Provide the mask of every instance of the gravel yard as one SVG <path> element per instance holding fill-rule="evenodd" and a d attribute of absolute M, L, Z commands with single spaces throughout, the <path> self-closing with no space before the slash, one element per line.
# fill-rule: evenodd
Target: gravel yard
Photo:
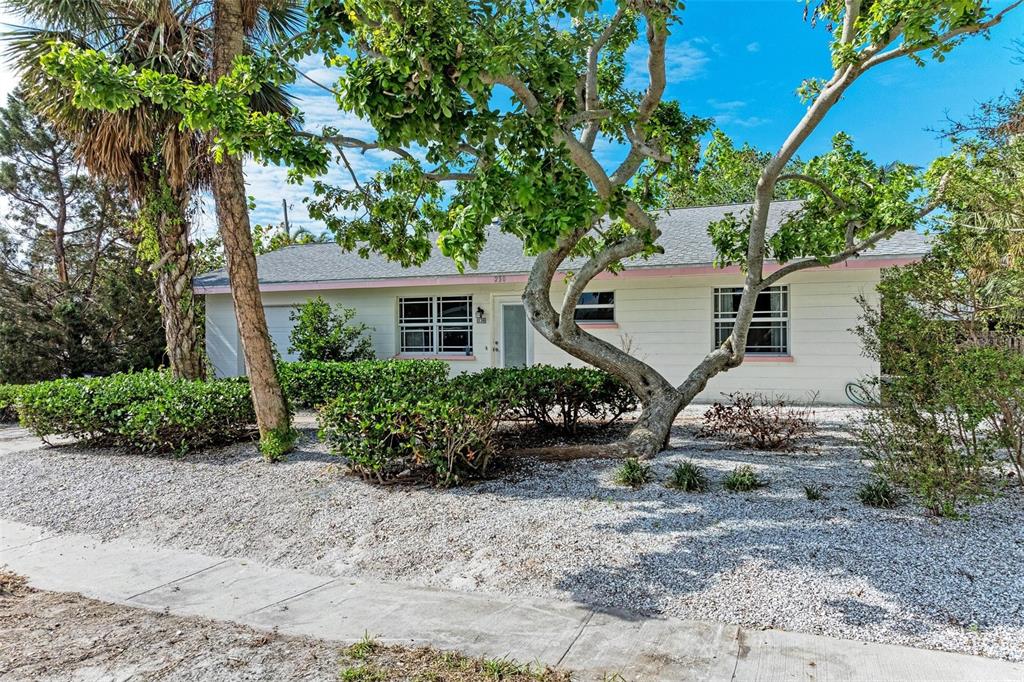
<path fill-rule="evenodd" d="M 142 540 L 333 574 L 345 573 L 449 588 L 565 598 L 591 605 L 949 650 L 1024 661 L 1024 495 L 1015 487 L 1001 498 L 972 508 L 969 522 L 929 518 L 913 503 L 889 511 L 863 507 L 854 494 L 869 475 L 844 429 L 854 410 L 829 407 L 816 411 L 821 431 L 809 451 L 789 454 L 746 452 L 694 437 L 700 407 L 687 409 L 672 438 L 673 449 L 653 460 L 657 481 L 635 491 L 612 484 L 616 462 L 522 463 L 496 479 L 457 490 L 373 486 L 350 476 L 316 441 L 310 428 L 301 451 L 279 466 L 263 464 L 252 445 L 239 445 L 180 460 L 141 457 L 68 446 L 0 454 L 0 517 L 70 531 Z M 712 478 L 712 491 L 700 494 L 680 493 L 662 486 L 673 463 L 695 460 Z M 770 485 L 752 493 L 728 493 L 720 487 L 723 476 L 740 464 L 751 464 Z M 822 486 L 827 499 L 812 502 L 805 498 L 804 485 Z"/>

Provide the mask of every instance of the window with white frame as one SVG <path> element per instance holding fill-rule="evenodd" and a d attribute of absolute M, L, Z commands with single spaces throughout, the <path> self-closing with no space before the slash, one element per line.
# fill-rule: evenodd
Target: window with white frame
<path fill-rule="evenodd" d="M 404 354 L 457 354 L 472 355 L 473 344 L 472 296 L 445 296 L 441 297 L 415 297 L 399 298 L 399 322 L 400 352 Z"/>
<path fill-rule="evenodd" d="M 577 322 L 605 323 L 614 322 L 614 308 L 615 296 L 614 292 L 588 292 L 581 294 L 575 311 L 574 318 Z"/>
<path fill-rule="evenodd" d="M 746 353 L 784 355 L 790 353 L 789 336 L 789 308 L 788 285 L 768 287 L 758 294 L 750 328 L 747 337 Z M 715 347 L 719 346 L 727 339 L 733 328 L 743 291 L 743 287 L 723 287 L 714 289 L 714 341 Z"/>

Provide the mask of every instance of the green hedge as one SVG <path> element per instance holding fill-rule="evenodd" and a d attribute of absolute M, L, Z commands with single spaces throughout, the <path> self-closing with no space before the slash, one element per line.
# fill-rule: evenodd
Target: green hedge
<path fill-rule="evenodd" d="M 545 366 L 511 369 L 489 369 L 444 380 L 445 371 L 404 366 L 401 371 L 382 372 L 387 362 L 352 364 L 376 366 L 359 370 L 368 372 L 367 378 L 358 382 L 351 380 L 332 399 L 321 404 L 319 419 L 322 437 L 334 453 L 346 458 L 352 470 L 380 483 L 404 476 L 414 480 L 427 478 L 441 485 L 451 485 L 484 475 L 494 451 L 492 439 L 497 424 L 503 420 L 522 420 L 574 432 L 583 418 L 608 423 L 637 406 L 636 398 L 625 385 L 600 370 Z M 316 372 L 307 367 L 300 374 L 310 381 L 309 393 L 316 393 L 316 376 L 343 376 L 347 369 L 318 367 Z M 326 391 L 320 390 L 315 399 L 322 400 Z M 291 396 L 297 393 L 293 379 Z"/>
<path fill-rule="evenodd" d="M 19 385 L 5 384 L 0 384 L 0 423 L 12 423 L 18 421 L 17 398 L 23 386 Z"/>
<path fill-rule="evenodd" d="M 186 453 L 206 446 L 236 441 L 248 435 L 255 420 L 247 382 L 243 379 L 204 381 L 175 380 L 165 373 L 152 371 L 97 378 L 62 379 L 25 386 L 20 391 L 20 408 L 22 423 L 40 437 L 55 435 L 70 436 L 87 440 L 95 444 L 127 447 L 137 451 Z"/>
<path fill-rule="evenodd" d="M 433 395 L 396 396 L 383 386 L 382 389 L 349 393 L 322 407 L 319 417 L 321 428 L 320 437 L 328 443 L 334 453 L 346 458 L 352 470 L 370 479 L 383 482 L 407 475 L 413 480 L 427 478 L 445 487 L 484 475 L 493 452 L 492 435 L 498 420 L 498 408 L 471 404 L 458 395 L 445 395 L 441 389 Z"/>
<path fill-rule="evenodd" d="M 533 422 L 537 426 L 559 428 L 569 433 L 575 433 L 581 421 L 586 419 L 606 424 L 637 408 L 637 397 L 624 383 L 606 372 L 591 368 L 559 367 L 539 365 L 522 368 L 490 368 L 474 374 L 465 374 L 454 378 L 451 383 L 453 390 L 471 396 L 476 402 L 500 405 L 502 419 Z"/>
<path fill-rule="evenodd" d="M 338 396 L 386 387 L 397 396 L 428 391 L 434 386 L 443 385 L 448 376 L 448 364 L 434 360 L 365 360 L 367 361 L 343 362 L 316 361 L 281 363 L 278 370 L 283 389 L 292 405 L 308 408 L 317 408 L 335 400 Z"/>

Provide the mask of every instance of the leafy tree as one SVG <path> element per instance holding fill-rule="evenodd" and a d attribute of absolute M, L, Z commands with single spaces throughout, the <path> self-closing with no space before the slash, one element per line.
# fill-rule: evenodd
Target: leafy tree
<path fill-rule="evenodd" d="M 746 143 L 738 148 L 722 130 L 714 130 L 698 164 L 690 173 L 681 173 L 667 183 L 667 207 L 677 207 L 743 203 L 751 201 L 761 174 L 772 158 L 772 153 L 759 150 Z M 803 197 L 805 188 L 791 181 L 778 184 L 775 193 L 775 199 L 795 199 Z M 797 159 L 788 164 L 787 172 L 795 173 L 803 166 Z"/>
<path fill-rule="evenodd" d="M 866 307 L 859 331 L 869 355 L 878 359 L 889 378 L 880 388 L 881 404 L 868 413 L 860 430 L 867 454 L 876 461 L 876 471 L 894 483 L 908 487 L 931 511 L 948 516 L 959 515 L 958 507 L 992 491 L 996 485 L 987 472 L 994 461 L 1013 467 L 1019 483 L 1024 472 L 1024 354 L 1012 344 L 1019 343 L 1024 325 L 1024 264 L 1005 258 L 1012 240 L 1009 231 L 954 227 L 937 235 L 932 253 L 917 263 L 887 271 L 879 287 L 880 307 Z"/>
<path fill-rule="evenodd" d="M 316 175 L 311 215 L 325 221 L 343 247 L 380 252 L 408 266 L 427 259 L 433 242 L 461 268 L 473 267 L 492 227 L 521 238 L 526 252 L 536 257 L 522 298 L 532 325 L 555 346 L 624 380 L 637 394 L 643 407 L 637 426 L 620 449 L 643 455 L 662 449 L 675 416 L 717 374 L 742 363 L 757 294 L 794 271 L 840 262 L 868 249 L 898 231 L 911 229 L 936 206 L 922 191 L 939 183 L 906 165 L 879 166 L 856 151 L 849 136 L 837 135 L 832 151 L 808 161 L 798 174 L 788 170 L 801 146 L 846 91 L 866 72 L 898 58 L 939 60 L 970 35 L 985 33 L 1019 3 L 993 13 L 982 0 L 931 2 L 824 0 L 814 5 L 811 16 L 826 23 L 832 35 L 830 75 L 807 81 L 799 89 L 809 108 L 759 173 L 750 210 L 711 227 L 721 264 L 741 263 L 746 271 L 744 292 L 731 335 L 675 386 L 643 361 L 583 330 L 573 319 L 580 293 L 600 272 L 622 268 L 623 261 L 658 251 L 659 227 L 651 212 L 661 204 L 671 177 L 690 170 L 705 123 L 663 99 L 666 84 L 665 49 L 670 29 L 677 29 L 682 4 L 657 0 L 619 2 L 608 16 L 597 2 L 513 0 L 499 4 L 460 0 L 426 3 L 410 0 L 313 0 L 307 4 L 306 32 L 267 59 L 238 57 L 230 74 L 224 64 L 216 83 L 188 82 L 143 70 L 121 68 L 97 54 L 62 43 L 43 59 L 48 72 L 73 84 L 78 105 L 116 111 L 146 99 L 177 111 L 187 127 L 216 131 L 225 158 L 250 151 L 263 160 L 290 164 L 295 179 Z M 367 120 L 377 132 L 376 139 L 361 140 L 329 127 L 318 133 L 296 131 L 279 114 L 242 114 L 248 93 L 264 82 L 283 83 L 295 78 L 295 69 L 276 58 L 282 53 L 294 59 L 316 51 L 345 72 L 333 88 L 340 110 Z M 773 236 L 766 233 L 769 208 L 780 182 L 800 183 L 806 202 Z M 390 167 L 364 183 L 353 173 L 346 154 L 365 149 L 388 149 L 396 158 Z M 638 41 L 646 48 L 649 82 L 640 92 L 628 87 L 626 51 Z M 622 162 L 606 168 L 592 151 L 599 136 L 628 150 Z M 333 187 L 323 179 L 333 155 L 350 173 L 352 188 Z M 567 284 L 556 308 L 551 291 L 554 282 Z M 764 271 L 767 258 L 784 264 L 769 275 Z M 582 259 L 567 278 L 566 261 L 571 257 Z"/>
<path fill-rule="evenodd" d="M 210 187 L 211 171 L 207 136 L 179 128 L 180 115 L 145 101 L 119 112 L 86 111 L 74 105 L 65 86 L 40 70 L 39 59 L 52 39 L 66 40 L 84 49 L 99 49 L 120 63 L 200 81 L 208 76 L 211 44 L 211 24 L 201 2 L 185 1 L 87 0 L 70 4 L 59 0 L 13 0 L 9 6 L 38 27 L 18 29 L 9 34 L 7 54 L 15 60 L 30 103 L 75 141 L 78 155 L 93 173 L 127 185 L 140 207 L 138 225 L 144 252 L 156 274 L 170 369 L 177 377 L 198 378 L 205 373 L 197 305 L 192 296 L 191 281 L 196 272 L 192 259 L 191 239 L 193 204 L 196 194 Z M 291 103 L 279 89 L 268 86 L 253 93 L 252 106 L 289 115 Z M 256 14 L 259 27 L 296 18 L 296 6 L 293 2 L 274 2 L 274 16 Z"/>
<path fill-rule="evenodd" d="M 74 145 L 44 120 L 32 114 L 16 93 L 0 111 L 0 200 L 8 209 L 0 221 L 0 300 L 4 311 L 0 318 L 0 383 L 25 383 L 59 377 L 106 373 L 159 366 L 163 356 L 163 340 L 153 278 L 139 257 L 131 225 L 133 217 L 131 202 L 124 189 L 85 175 L 77 161 Z"/>
<path fill-rule="evenodd" d="M 295 323 L 290 335 L 291 344 L 289 351 L 299 353 L 299 361 L 338 361 L 343 362 L 374 359 L 375 355 L 371 339 L 365 334 L 371 329 L 365 324 L 352 324 L 356 310 L 339 305 L 333 307 L 318 295 L 290 314 L 290 319 Z"/>

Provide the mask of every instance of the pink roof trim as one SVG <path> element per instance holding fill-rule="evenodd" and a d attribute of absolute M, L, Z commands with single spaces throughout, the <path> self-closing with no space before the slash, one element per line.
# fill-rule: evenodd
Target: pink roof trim
<path fill-rule="evenodd" d="M 528 273 L 512 274 L 427 276 L 303 282 L 271 283 L 260 285 L 261 292 L 314 291 L 407 287 L 425 287 L 449 285 L 468 285 L 524 283 L 528 280 Z M 741 272 L 738 266 L 719 268 L 709 265 L 647 267 L 627 269 L 617 275 L 607 272 L 600 273 L 595 279 L 604 280 L 615 278 L 640 278 L 705 275 L 710 274 L 737 274 Z M 835 269 L 839 268 L 860 269 L 883 268 L 904 265 L 920 260 L 915 257 L 882 257 L 878 258 L 862 257 L 822 269 Z M 230 293 L 230 286 L 196 286 L 194 292 L 200 294 L 215 294 Z M 770 273 L 778 269 L 780 265 L 766 264 L 765 272 Z"/>

